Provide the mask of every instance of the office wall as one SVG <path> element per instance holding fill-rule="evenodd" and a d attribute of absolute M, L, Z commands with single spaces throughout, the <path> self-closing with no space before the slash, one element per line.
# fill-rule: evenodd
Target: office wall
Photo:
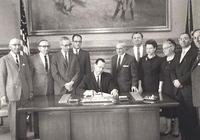
<path fill-rule="evenodd" d="M 5 46 L 11 38 L 20 36 L 19 35 L 19 0 L 0 0 L 0 33 L 0 46 L 1 48 Z M 153 38 L 159 41 L 160 43 L 163 39 L 168 38 L 177 38 L 178 35 L 185 30 L 186 8 L 187 10 L 187 0 L 171 0 L 171 18 L 172 26 L 171 31 L 159 32 L 146 32 L 144 33 L 145 39 Z M 105 47 L 114 46 L 116 42 L 120 40 L 124 40 L 130 43 L 130 41 L 131 33 L 116 33 L 112 34 L 84 34 L 83 37 L 84 42 L 83 46 L 90 47 Z M 34 43 L 43 38 L 47 39 L 51 42 L 53 47 L 58 47 L 58 42 L 60 35 L 55 35 L 57 36 L 30 36 L 30 43 Z M 196 0 L 192 0 L 193 4 L 194 16 L 194 24 L 195 28 L 200 28 L 200 10 L 198 5 L 200 5 L 200 1 Z M 33 48 L 36 46 L 32 45 L 31 47 Z"/>

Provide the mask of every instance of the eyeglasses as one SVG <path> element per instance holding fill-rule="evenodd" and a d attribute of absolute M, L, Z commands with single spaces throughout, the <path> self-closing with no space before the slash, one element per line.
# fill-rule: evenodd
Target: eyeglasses
<path fill-rule="evenodd" d="M 49 45 L 41 45 L 38 47 L 48 48 L 51 46 Z"/>
<path fill-rule="evenodd" d="M 12 46 L 21 46 L 21 44 L 9 44 Z"/>
<path fill-rule="evenodd" d="M 83 41 L 72 41 L 76 43 L 81 43 Z"/>
<path fill-rule="evenodd" d="M 163 50 L 166 50 L 172 47 L 173 46 L 168 46 L 170 47 L 163 48 Z"/>

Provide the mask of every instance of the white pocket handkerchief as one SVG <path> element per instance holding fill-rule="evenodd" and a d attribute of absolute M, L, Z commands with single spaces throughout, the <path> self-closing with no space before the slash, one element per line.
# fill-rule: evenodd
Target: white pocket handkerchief
<path fill-rule="evenodd" d="M 123 65 L 124 69 L 125 68 L 129 67 L 129 65 Z"/>

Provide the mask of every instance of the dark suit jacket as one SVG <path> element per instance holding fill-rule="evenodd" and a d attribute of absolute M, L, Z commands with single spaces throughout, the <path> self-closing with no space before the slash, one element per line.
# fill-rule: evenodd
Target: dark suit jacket
<path fill-rule="evenodd" d="M 136 61 L 135 54 L 132 46 L 131 49 L 130 47 L 127 51 L 127 55 L 128 54 L 134 57 Z M 145 56 L 146 54 L 146 49 L 143 44 L 143 55 L 141 56 Z M 136 63 L 137 64 L 138 64 L 137 60 Z"/>
<path fill-rule="evenodd" d="M 30 96 L 30 92 L 34 91 L 33 90 L 32 85 L 32 81 L 31 76 L 30 69 L 27 58 L 23 56 L 19 55 L 20 63 L 19 69 L 14 59 L 10 53 L 1 58 L 0 61 L 0 98 L 1 96 L 5 96 L 7 97 L 9 101 L 14 101 L 25 100 L 29 98 Z"/>
<path fill-rule="evenodd" d="M 195 48 L 193 47 L 191 47 L 189 51 L 186 54 L 183 59 L 181 63 L 180 62 L 181 52 L 178 52 L 177 55 L 176 66 L 175 71 L 172 75 L 172 81 L 176 79 L 178 79 L 183 86 L 181 89 L 177 89 L 175 94 L 179 93 L 178 94 L 177 96 L 178 100 L 182 98 L 183 98 L 185 103 L 191 106 L 192 106 L 192 96 L 191 79 L 191 73 L 192 67 L 197 55 L 197 52 Z"/>
<path fill-rule="evenodd" d="M 200 65 L 197 64 L 200 63 L 200 59 L 198 58 L 197 58 L 194 63 L 192 69 L 192 76 L 191 74 L 192 80 L 192 89 L 193 105 L 196 107 L 200 107 Z"/>
<path fill-rule="evenodd" d="M 82 93 L 86 90 L 95 90 L 97 92 L 101 92 L 110 93 L 115 87 L 113 83 L 111 74 L 104 72 L 101 74 L 101 87 L 99 87 L 94 75 L 94 72 L 92 72 L 90 73 L 85 76 L 84 77 L 82 81 L 78 87 L 80 94 L 84 94 Z"/>
<path fill-rule="evenodd" d="M 85 75 L 91 72 L 91 71 L 90 56 L 88 51 L 86 51 L 81 49 L 80 48 L 79 53 L 79 54 L 75 56 L 77 56 L 80 68 L 80 74 L 77 84 L 81 84 L 80 83 L 84 76 Z M 73 51 L 72 49 L 71 51 Z"/>
<path fill-rule="evenodd" d="M 48 72 L 47 72 L 39 54 L 35 54 L 37 55 L 31 56 L 30 61 L 30 65 L 32 73 L 33 85 L 33 89 L 34 95 L 52 95 L 54 91 L 53 84 L 53 78 L 51 72 L 51 57 L 49 56 L 49 68 Z"/>
<path fill-rule="evenodd" d="M 111 62 L 112 60 L 112 65 L 111 70 L 113 78 L 114 83 L 118 86 L 118 88 L 121 93 L 125 92 L 129 92 L 131 90 L 131 86 L 137 86 L 138 82 L 137 71 L 136 60 L 131 56 L 127 54 L 126 53 L 121 64 L 121 66 L 119 70 L 117 70 L 117 55 L 113 56 Z"/>
<path fill-rule="evenodd" d="M 51 70 L 54 81 L 54 93 L 55 95 L 64 94 L 66 92 L 65 87 L 64 88 L 65 83 L 70 82 L 72 79 L 74 82 L 74 86 L 75 84 L 76 86 L 80 71 L 79 64 L 77 58 L 73 53 L 69 53 L 69 64 L 67 64 L 65 59 L 61 51 L 53 55 L 51 67 Z"/>

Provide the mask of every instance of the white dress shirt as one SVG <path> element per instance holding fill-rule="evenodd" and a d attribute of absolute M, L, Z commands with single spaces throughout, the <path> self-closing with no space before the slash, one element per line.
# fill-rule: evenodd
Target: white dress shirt
<path fill-rule="evenodd" d="M 182 48 L 182 51 L 180 59 L 180 63 L 181 63 L 184 57 L 191 47 L 192 46 L 190 46 L 186 48 Z"/>
<path fill-rule="evenodd" d="M 138 56 L 137 51 L 138 47 L 136 46 L 133 47 L 133 50 L 135 58 L 140 58 L 143 57 L 143 53 L 144 49 L 143 51 L 144 48 L 142 44 L 140 47 L 139 45 L 139 55 L 141 56 L 138 57 L 137 54 Z"/>
<path fill-rule="evenodd" d="M 125 53 L 121 55 L 118 55 L 117 62 L 118 65 L 119 58 L 120 56 L 120 65 L 121 65 L 125 55 Z"/>
<path fill-rule="evenodd" d="M 10 52 L 16 63 L 17 63 L 16 56 L 16 54 L 11 51 Z M 20 65 L 20 61 L 18 53 L 17 56 L 18 62 Z"/>
<path fill-rule="evenodd" d="M 44 56 L 45 58 L 44 54 L 40 53 L 39 54 L 39 55 L 41 59 L 44 66 L 45 68 L 45 59 Z M 47 53 L 46 57 L 47 59 L 48 69 L 49 71 L 50 66 L 49 57 Z"/>

